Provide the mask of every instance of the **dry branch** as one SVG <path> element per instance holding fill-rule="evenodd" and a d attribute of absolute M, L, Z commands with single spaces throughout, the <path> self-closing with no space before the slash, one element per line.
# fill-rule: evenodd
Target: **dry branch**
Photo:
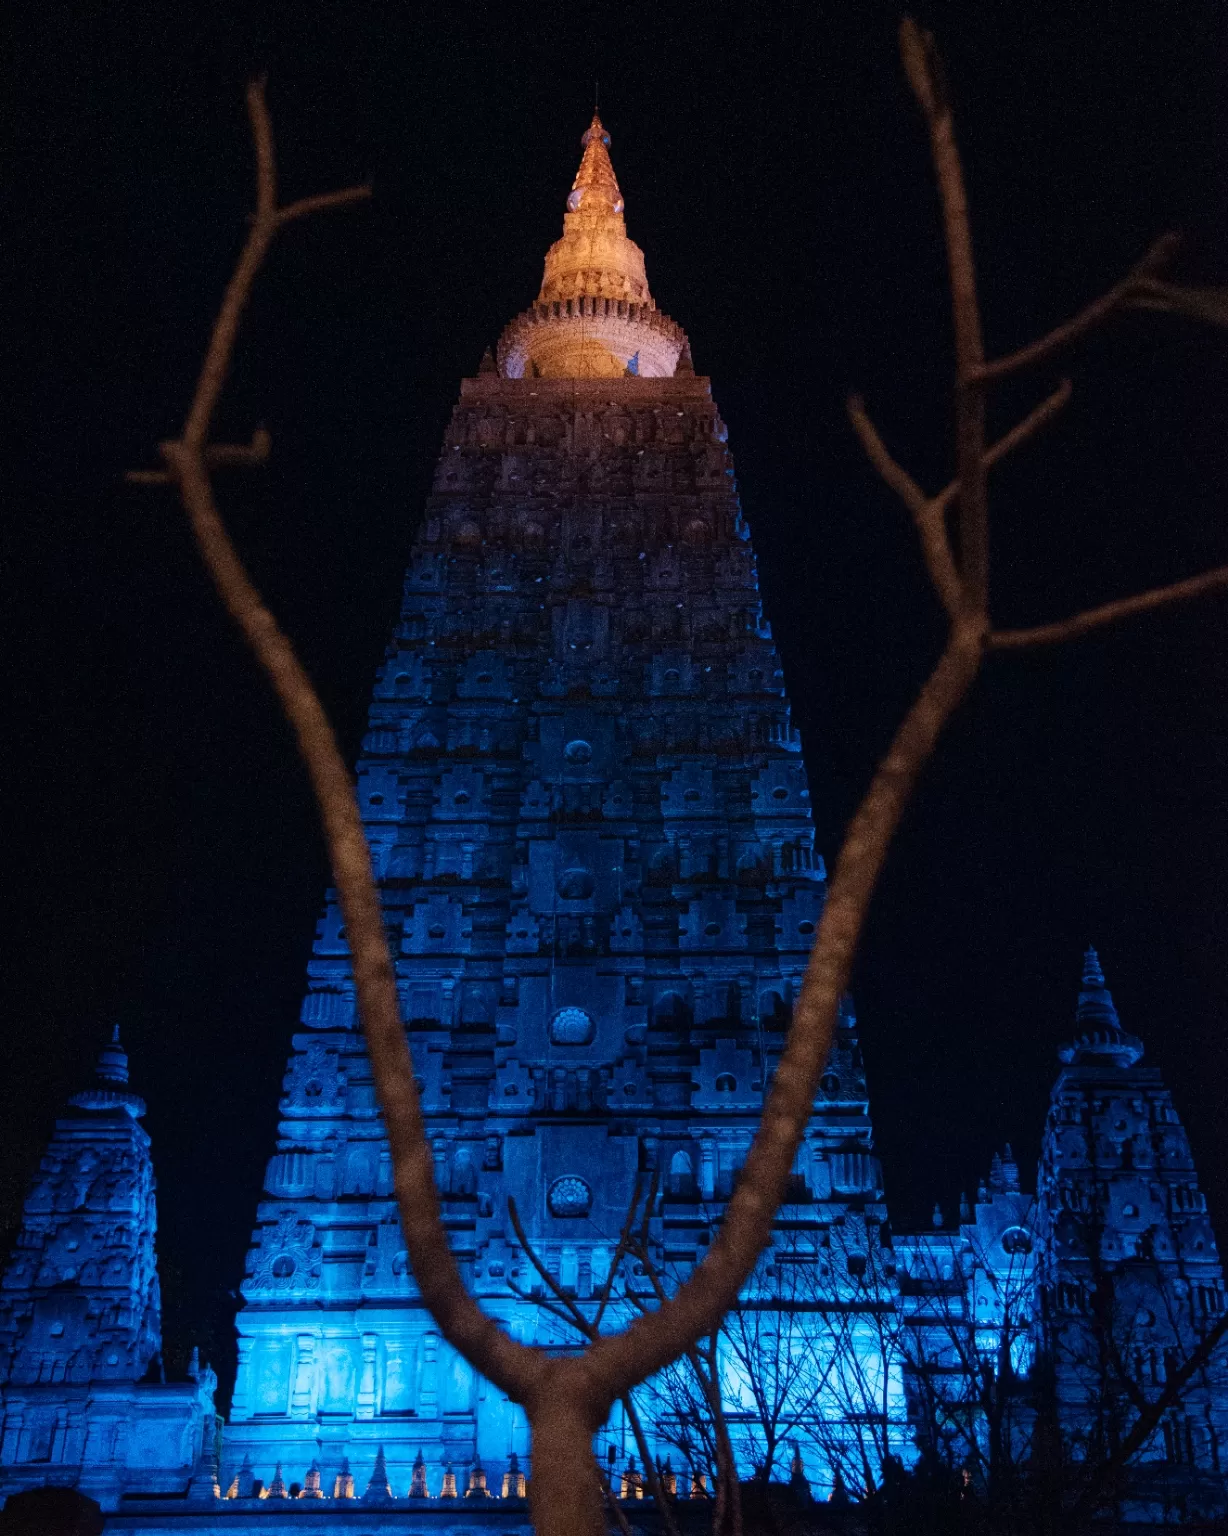
<path fill-rule="evenodd" d="M 984 364 L 975 375 L 981 383 L 996 381 L 1046 360 L 1084 335 L 1147 292 L 1149 280 L 1173 258 L 1180 244 L 1181 236 L 1175 232 L 1169 232 L 1156 240 L 1141 259 L 1123 279 L 1069 320 L 1054 328 L 1043 337 L 1012 353 Z"/>
<path fill-rule="evenodd" d="M 1129 618 L 1223 589 L 1228 586 L 1228 564 L 1177 582 L 1086 610 L 1067 619 L 1029 628 L 991 631 L 987 638 L 988 647 L 997 650 L 1027 649 L 1062 643 Z"/>
<path fill-rule="evenodd" d="M 873 890 L 914 786 L 947 722 L 980 670 L 989 639 L 987 467 L 1030 435 L 1063 403 L 1061 389 L 992 449 L 986 447 L 984 387 L 989 380 L 1046 357 L 1101 318 L 1087 313 L 1012 357 L 985 365 L 965 190 L 949 103 L 932 39 L 906 20 L 900 38 L 906 72 L 927 122 L 943 214 L 955 332 L 956 481 L 939 500 L 923 499 L 910 476 L 890 459 L 863 413 L 853 419 L 881 473 L 885 463 L 916 519 L 930 568 L 952 621 L 944 651 L 896 733 L 844 838 L 782 1057 L 741 1176 L 707 1255 L 678 1290 L 617 1335 L 600 1336 L 578 1357 L 558 1358 L 515 1342 L 480 1309 L 463 1284 L 442 1221 L 368 846 L 349 775 L 325 712 L 291 645 L 248 577 L 217 510 L 209 474 L 219 464 L 257 462 L 268 448 L 258 433 L 248 449 L 208 445 L 209 431 L 253 284 L 277 231 L 304 216 L 364 199 L 370 189 L 359 186 L 278 207 L 273 136 L 261 83 L 249 87 L 247 101 L 257 165 L 256 211 L 214 325 L 181 436 L 160 446 L 165 470 L 135 474 L 138 483 L 175 483 L 204 561 L 225 605 L 267 674 L 298 741 L 316 796 L 349 943 L 357 1001 L 393 1162 L 395 1191 L 409 1258 L 422 1300 L 444 1336 L 469 1363 L 526 1408 L 532 1432 L 532 1509 L 537 1528 L 551 1536 L 602 1536 L 602 1478 L 590 1442 L 616 1399 L 717 1331 L 771 1237 L 773 1220 L 812 1109 Z M 1082 616 L 1059 627 L 1073 633 L 1225 582 L 1225 573 L 1215 573 Z M 992 641 L 1001 648 L 1069 637 L 1047 625 L 1037 632 L 1004 631 Z M 943 512 L 953 500 L 959 509 L 959 560 L 952 555 Z M 1151 277 L 1157 257 L 1126 282 Z"/>

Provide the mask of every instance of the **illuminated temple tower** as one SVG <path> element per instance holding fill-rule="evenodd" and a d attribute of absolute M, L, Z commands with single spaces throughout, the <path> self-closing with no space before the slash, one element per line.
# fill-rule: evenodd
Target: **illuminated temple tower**
<path fill-rule="evenodd" d="M 1123 1027 L 1094 950 L 1086 953 L 1073 1039 L 1059 1051 L 1063 1065 L 1052 1094 L 1037 1183 L 1040 1248 L 1040 1301 L 1061 1427 L 1074 1458 L 1094 1460 L 1133 1422 L 1138 1392 L 1151 1399 L 1221 1320 L 1228 1301 L 1215 1236 L 1182 1121 L 1157 1069 L 1142 1065 L 1144 1042 Z M 1139 1455 L 1130 1482 L 1130 1507 L 1157 1522 L 1195 1517 L 1224 1519 L 1228 1447 L 1228 1359 L 1221 1347 L 1204 1370 L 1198 1370 Z"/>
<path fill-rule="evenodd" d="M 549 1312 L 508 1217 L 511 1196 L 541 1261 L 582 1304 L 602 1288 L 636 1180 L 658 1187 L 649 1243 L 671 1281 L 701 1258 L 749 1147 L 812 943 L 825 891 L 802 764 L 717 409 L 680 328 L 654 306 L 640 249 L 628 239 L 604 130 L 595 117 L 538 296 L 461 388 L 407 575 L 399 621 L 377 681 L 357 779 L 448 1229 L 470 1288 L 519 1339 L 558 1348 L 577 1342 Z M 170 1385 L 161 1380 L 153 1164 L 118 1039 L 57 1124 L 0 1287 L 0 1499 L 67 1483 L 105 1506 L 108 1536 L 424 1528 L 528 1536 L 522 1479 L 532 1471 L 524 1416 L 441 1341 L 408 1272 L 339 910 L 330 898 L 320 922 L 238 1314 L 239 1365 L 219 1466 L 209 1367 Z M 721 1389 L 744 1476 L 757 1460 L 752 1384 L 784 1406 L 794 1483 L 838 1499 L 881 1480 L 886 1454 L 944 1453 L 961 1475 L 984 1463 L 986 1363 L 1009 1361 L 993 1390 L 997 1445 L 1038 1445 L 1055 1426 L 1066 1456 L 1094 1459 L 1224 1315 L 1224 1279 L 1188 1143 L 1168 1092 L 1120 1021 L 1092 952 L 1053 1097 L 1033 1200 L 1008 1149 L 955 1224 L 890 1240 L 855 1019 L 846 1005 L 770 1250 L 722 1336 Z M 1121 1504 L 1152 1520 L 1223 1515 L 1228 1369 L 1217 1356 L 1144 1444 Z M 637 1391 L 656 1453 L 670 1453 L 684 1494 L 691 1447 L 669 1427 L 688 1411 L 660 1380 Z M 621 1494 L 638 1487 L 619 1408 L 607 1428 Z M 617 1323 L 652 1286 L 631 1263 L 609 1316 Z"/>
<path fill-rule="evenodd" d="M 214 1431 L 213 1372 L 193 1362 L 190 1381 L 167 1384 L 161 1371 L 161 1304 L 155 1256 L 155 1186 L 147 1133 L 139 1123 L 147 1106 L 128 1084 L 128 1060 L 117 1031 L 100 1055 L 93 1082 L 71 1098 L 57 1122 L 25 1201 L 20 1234 L 0 1284 L 0 1499 L 47 1483 L 72 1485 L 109 1508 L 127 1491 L 181 1495 Z"/>
<path fill-rule="evenodd" d="M 357 776 L 449 1230 L 473 1290 L 524 1340 L 557 1337 L 527 1299 L 534 1277 L 512 1240 L 506 1198 L 514 1195 L 532 1240 L 562 1283 L 584 1298 L 602 1283 L 637 1174 L 657 1173 L 664 1198 L 658 1235 L 663 1259 L 684 1269 L 701 1252 L 748 1147 L 821 911 L 824 871 L 814 849 L 807 783 L 733 479 L 724 425 L 680 328 L 655 307 L 640 250 L 628 237 L 604 128 L 595 117 L 539 295 L 461 388 L 405 582 L 400 620 L 377 681 Z M 320 1478 L 320 1487 L 409 1491 L 420 1451 L 430 1494 L 479 1456 L 497 1493 L 511 1454 L 529 1451 L 523 1415 L 471 1372 L 437 1335 L 407 1275 L 388 1158 L 355 1009 L 340 910 L 330 900 L 319 927 L 302 1018 L 285 1078 L 278 1147 L 270 1163 L 238 1319 L 240 1355 L 222 1486 Z M 821 1223 L 852 1221 L 859 1249 L 883 1218 L 859 1048 L 848 1014 L 795 1175 L 793 1195 Z"/>

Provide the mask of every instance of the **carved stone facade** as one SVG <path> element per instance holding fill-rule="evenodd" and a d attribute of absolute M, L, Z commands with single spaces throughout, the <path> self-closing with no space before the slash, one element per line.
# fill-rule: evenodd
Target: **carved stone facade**
<path fill-rule="evenodd" d="M 1228 1301 L 1215 1237 L 1182 1121 L 1157 1069 L 1143 1066 L 1143 1042 L 1122 1027 L 1094 950 L 1086 955 L 1074 1040 L 1061 1051 L 1063 1066 L 1052 1095 L 1038 1178 L 1040 1304 L 1064 1438 L 1077 1458 L 1095 1458 L 1134 1420 L 1131 1384 L 1153 1399 L 1223 1317 Z M 1223 1476 L 1228 1464 L 1228 1350 L 1220 1348 L 1192 1378 L 1137 1458 L 1131 1501 L 1137 1513 L 1157 1520 L 1226 1517 Z"/>
<path fill-rule="evenodd" d="M 748 1147 L 822 906 L 823 867 L 814 850 L 808 793 L 717 411 L 704 379 L 509 380 L 490 373 L 464 383 L 410 565 L 398 629 L 377 681 L 359 777 L 447 1221 L 474 1290 L 523 1337 L 538 1337 L 538 1310 L 515 1294 L 532 1281 L 507 1221 L 510 1194 L 543 1256 L 584 1298 L 600 1283 L 637 1176 L 657 1174 L 665 1197 L 659 1241 L 675 1267 L 699 1256 Z M 345 1457 L 362 1480 L 382 1445 L 389 1478 L 403 1492 L 420 1451 L 434 1491 L 447 1461 L 463 1467 L 477 1454 L 494 1477 L 528 1450 L 523 1414 L 478 1380 L 435 1333 L 406 1270 L 339 913 L 330 901 L 319 928 L 301 1034 L 287 1070 L 278 1152 L 271 1163 L 240 1316 L 241 1367 L 226 1444 L 227 1475 L 247 1457 L 260 1478 L 317 1460 L 328 1485 Z M 863 1072 L 850 1013 L 799 1163 L 796 1194 L 826 1223 L 851 1202 L 881 1212 Z"/>
<path fill-rule="evenodd" d="M 648 1236 L 662 1271 L 681 1279 L 703 1255 L 745 1159 L 797 996 L 826 893 L 807 784 L 718 410 L 678 327 L 655 309 L 596 118 L 537 301 L 461 388 L 407 572 L 399 620 L 375 686 L 357 779 L 446 1224 L 467 1284 L 517 1339 L 573 1348 L 513 1230 L 510 1197 L 544 1266 L 584 1306 L 602 1290 L 636 1183 L 657 1190 Z M 527 1531 L 523 1481 L 531 1469 L 525 1416 L 450 1349 L 422 1305 L 405 1254 L 340 911 L 330 893 L 320 920 L 242 1292 L 237 1380 L 218 1467 L 206 1373 L 184 1390 L 140 1382 L 159 1346 L 149 1143 L 115 1055 L 52 1142 L 0 1300 L 5 1419 L 0 1488 L 59 1479 L 127 1498 L 108 1528 L 117 1532 L 417 1529 L 425 1522 Z M 987 1433 L 976 1395 L 988 1359 L 1029 1385 L 1006 1440 L 1035 1426 L 1042 1379 L 1056 1381 L 1056 1410 L 1069 1439 L 1094 1431 L 1088 1301 L 1098 1284 L 1125 1309 L 1140 1370 L 1162 1376 L 1166 1349 L 1189 1350 L 1224 1307 L 1222 1273 L 1180 1122 L 1138 1042 L 1123 1033 L 1092 957 L 1048 1127 L 1037 1199 L 1024 1193 L 1009 1147 L 955 1227 L 891 1238 L 856 1020 L 846 1003 L 776 1228 L 743 1306 L 775 1364 L 814 1360 L 822 1380 L 798 1418 L 793 1480 L 838 1498 L 851 1471 L 877 1478 L 888 1451 L 908 1463 L 956 1425 L 974 1451 Z M 1218 1509 L 1228 1387 L 1217 1361 L 1153 1442 L 1168 1509 Z M 720 1370 L 746 1472 L 756 1452 L 748 1369 L 725 1339 Z M 618 1409 L 606 1430 L 626 1498 L 645 1491 Z M 624 1263 L 609 1321 L 620 1323 L 653 1294 L 648 1276 Z M 676 1405 L 658 1393 L 649 1431 L 664 1454 Z M 702 1468 L 676 1475 L 702 1494 Z"/>
<path fill-rule="evenodd" d="M 49 1483 L 70 1485 L 112 1509 L 126 1491 L 185 1493 L 207 1436 L 214 1435 L 213 1372 L 196 1368 L 190 1382 L 169 1385 L 148 1376 L 160 1368 L 160 1300 L 154 1248 L 156 1216 L 148 1136 L 138 1122 L 146 1106 L 127 1086 L 128 1064 L 117 1034 L 101 1055 L 94 1084 L 72 1098 L 59 1121 L 25 1203 L 21 1231 L 0 1285 L 0 1496 Z"/>

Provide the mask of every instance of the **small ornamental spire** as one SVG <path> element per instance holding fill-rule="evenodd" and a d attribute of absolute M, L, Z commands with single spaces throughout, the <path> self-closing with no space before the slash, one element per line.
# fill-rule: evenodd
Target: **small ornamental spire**
<path fill-rule="evenodd" d="M 443 1480 L 440 1494 L 440 1498 L 458 1498 L 458 1493 L 455 1472 L 449 1457 L 444 1463 Z"/>
<path fill-rule="evenodd" d="M 317 1499 L 324 1497 L 321 1485 L 321 1475 L 317 1460 L 313 1460 L 305 1476 L 304 1483 L 298 1497 L 302 1499 Z"/>
<path fill-rule="evenodd" d="M 288 1498 L 288 1491 L 283 1478 L 281 1465 L 280 1461 L 276 1463 L 274 1477 L 267 1490 L 266 1498 Z"/>
<path fill-rule="evenodd" d="M 412 1467 L 411 1486 L 409 1492 L 409 1498 L 428 1498 L 429 1494 L 425 1464 L 421 1449 L 419 1449 Z"/>
<path fill-rule="evenodd" d="M 465 1498 L 487 1498 L 491 1497 L 487 1484 L 486 1475 L 479 1459 L 475 1456 L 469 1472 Z"/>
<path fill-rule="evenodd" d="M 121 1084 L 127 1084 L 129 1075 L 127 1055 L 121 1043 L 119 1025 L 115 1024 L 112 1030 L 111 1040 L 101 1051 L 97 1068 L 97 1075 L 104 1080 Z"/>
<path fill-rule="evenodd" d="M 1094 947 L 1089 947 L 1085 953 L 1083 964 L 1082 983 L 1076 1010 L 1076 1021 L 1083 1026 L 1119 1028 L 1120 1024 L 1119 1017 L 1110 992 L 1107 987 L 1097 952 Z"/>
<path fill-rule="evenodd" d="M 581 137 L 584 153 L 567 202 L 568 212 L 577 212 L 583 207 L 585 212 L 595 211 L 622 214 L 624 210 L 624 202 L 608 152 L 611 139 L 595 110 L 590 126 Z"/>
<path fill-rule="evenodd" d="M 502 1498 L 524 1498 L 526 1494 L 526 1482 L 524 1474 L 519 1465 L 517 1453 L 513 1450 L 509 1453 L 508 1465 L 503 1477 L 502 1488 Z"/>
<path fill-rule="evenodd" d="M 810 1488 L 806 1476 L 799 1446 L 794 1442 L 793 1454 L 790 1466 L 789 1486 L 797 1492 L 803 1493 L 808 1497 L 810 1493 Z"/>
<path fill-rule="evenodd" d="M 340 1470 L 334 1480 L 333 1499 L 351 1499 L 355 1497 L 354 1480 L 348 1459 L 343 1457 Z"/>
<path fill-rule="evenodd" d="M 839 1507 L 847 1506 L 851 1502 L 849 1493 L 844 1482 L 840 1468 L 837 1466 L 834 1472 L 832 1491 L 828 1501 L 832 1505 Z"/>
<path fill-rule="evenodd" d="M 1089 946 L 1084 955 L 1081 983 L 1076 1010 L 1076 1035 L 1074 1041 L 1059 1048 L 1059 1058 L 1066 1063 L 1110 1062 L 1117 1067 L 1129 1067 L 1143 1057 L 1143 1042 L 1122 1028 L 1117 1010 L 1105 979 L 1096 950 Z"/>
<path fill-rule="evenodd" d="M 120 1040 L 119 1027 L 117 1023 L 112 1029 L 110 1041 L 100 1051 L 95 1071 L 94 1083 L 82 1092 L 74 1095 L 69 1100 L 69 1104 L 77 1108 L 107 1112 L 122 1109 L 135 1118 L 143 1116 L 146 1108 L 144 1101 L 128 1089 L 129 1071 L 128 1057 Z"/>
<path fill-rule="evenodd" d="M 369 1482 L 363 1496 L 363 1502 L 379 1502 L 393 1497 L 388 1475 L 384 1448 L 381 1444 L 377 1450 L 377 1455 Z"/>

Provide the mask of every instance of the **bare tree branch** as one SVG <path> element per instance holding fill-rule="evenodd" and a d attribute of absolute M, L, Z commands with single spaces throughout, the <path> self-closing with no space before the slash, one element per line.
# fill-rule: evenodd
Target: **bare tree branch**
<path fill-rule="evenodd" d="M 983 364 L 976 376 L 983 383 L 996 381 L 1046 360 L 1108 319 L 1148 289 L 1150 279 L 1173 258 L 1181 242 L 1180 233 L 1170 232 L 1158 238 L 1128 274 L 1102 296 L 1093 301 L 1075 316 L 1053 329 L 1043 337 L 1014 352 Z"/>
<path fill-rule="evenodd" d="M 216 319 L 180 438 L 160 445 L 165 471 L 137 473 L 137 484 L 175 482 L 207 568 L 229 612 L 269 677 L 305 760 L 318 804 L 351 954 L 358 1005 L 393 1163 L 395 1191 L 409 1258 L 423 1302 L 447 1340 L 465 1359 L 527 1410 L 533 1437 L 532 1515 L 543 1536 L 600 1536 L 603 1487 L 590 1442 L 615 1401 L 716 1331 L 771 1237 L 773 1220 L 812 1109 L 868 907 L 896 829 L 938 738 L 980 670 L 989 634 L 987 469 L 998 456 L 1036 430 L 1060 405 L 1061 390 L 990 450 L 985 446 L 985 383 L 1046 356 L 1096 322 L 1080 317 L 1013 357 L 985 365 L 965 190 L 951 112 L 933 39 L 906 19 L 899 35 L 905 70 L 926 119 L 943 214 L 955 335 L 956 483 L 939 501 L 914 498 L 915 482 L 881 450 L 918 523 L 932 575 L 952 619 L 946 645 L 875 773 L 838 854 L 810 961 L 760 1123 L 739 1180 L 706 1255 L 675 1293 L 636 1317 L 622 1334 L 597 1336 L 579 1357 L 555 1357 L 513 1341 L 467 1292 L 443 1226 L 366 836 L 348 772 L 322 705 L 296 654 L 252 583 L 217 511 L 209 474 L 216 464 L 258 462 L 258 433 L 250 450 L 219 446 L 211 458 L 208 435 L 252 286 L 278 230 L 301 217 L 367 197 L 365 186 L 311 197 L 278 209 L 273 135 L 261 83 L 248 87 L 247 102 L 257 166 L 256 210 Z M 1067 633 L 1003 631 L 994 642 L 1000 649 L 1064 637 L 1194 591 L 1161 589 L 1056 626 Z M 954 562 L 942 516 L 952 500 L 959 508 L 959 560 Z M 1176 588 L 1201 590 L 1228 582 L 1228 573 L 1212 572 Z M 1136 269 L 1136 278 L 1150 277 L 1159 256 Z"/>
<path fill-rule="evenodd" d="M 1171 284 L 1154 279 L 1139 280 L 1127 302 L 1128 307 L 1182 315 L 1221 328 L 1228 328 L 1228 288 L 1222 286 L 1210 287 L 1197 287 Z"/>
<path fill-rule="evenodd" d="M 168 472 L 178 488 L 200 551 L 226 607 L 270 679 L 295 734 L 316 795 L 345 924 L 360 1015 L 377 1084 L 394 1167 L 395 1186 L 407 1248 L 422 1298 L 448 1339 L 487 1376 L 519 1399 L 549 1367 L 542 1354 L 512 1341 L 469 1297 L 452 1254 L 441 1218 L 426 1138 L 366 839 L 349 775 L 322 705 L 293 648 L 252 583 L 217 511 L 210 480 L 209 429 L 229 368 L 240 321 L 258 274 L 279 227 L 273 135 L 261 82 L 248 85 L 247 104 L 257 162 L 257 207 L 213 328 L 180 439 L 159 445 Z M 251 447 L 252 460 L 268 450 L 267 434 L 255 433 Z M 354 188 L 348 202 L 366 194 Z"/>
<path fill-rule="evenodd" d="M 942 211 L 951 296 L 956 362 L 955 399 L 957 476 L 959 483 L 959 570 L 967 612 L 984 612 L 988 604 L 989 558 L 985 432 L 985 404 L 981 373 L 984 351 L 966 191 L 949 100 L 933 36 L 906 16 L 900 26 L 899 41 L 906 75 L 926 121 Z"/>
<path fill-rule="evenodd" d="M 1101 605 L 1060 621 L 1024 629 L 993 630 L 987 637 L 987 646 L 994 650 L 1024 649 L 1062 643 L 1136 615 L 1149 612 L 1228 587 L 1228 565 L 1214 568 L 1197 576 Z"/>
<path fill-rule="evenodd" d="M 279 209 L 277 213 L 278 226 L 283 226 L 306 216 L 344 206 L 369 198 L 372 194 L 372 188 L 369 183 L 333 192 L 303 198 Z"/>
<path fill-rule="evenodd" d="M 550 1307 L 553 1315 L 565 1317 L 585 1339 L 591 1341 L 599 1337 L 600 1318 L 622 1255 L 626 1251 L 640 1200 L 640 1191 L 637 1181 L 624 1223 L 617 1253 L 606 1281 L 601 1309 L 596 1319 L 587 1318 L 577 1300 L 566 1291 L 542 1260 L 525 1233 L 514 1198 L 509 1195 L 507 1203 L 509 1216 L 516 1238 L 536 1271 L 560 1305 L 562 1312 Z M 650 1452 L 649 1445 L 631 1395 L 628 1391 L 619 1398 L 645 1468 L 645 1474 L 668 1536 L 680 1536 Z"/>
<path fill-rule="evenodd" d="M 953 620 L 962 608 L 963 595 L 946 531 L 943 513 L 945 505 L 927 497 L 915 480 L 890 454 L 866 410 L 863 398 L 855 393 L 847 401 L 847 413 L 867 456 L 884 481 L 894 490 L 912 514 L 932 583 L 948 616 Z M 947 501 L 955 500 L 954 487 Z"/>
<path fill-rule="evenodd" d="M 1069 1513 L 1064 1527 L 1072 1534 L 1078 1532 L 1095 1513 L 1115 1480 L 1156 1430 L 1169 1410 L 1176 1406 L 1193 1377 L 1208 1364 L 1217 1347 L 1228 1332 L 1228 1311 L 1207 1332 L 1178 1368 L 1169 1375 L 1161 1392 L 1140 1414 L 1112 1455 L 1101 1462 Z"/>

